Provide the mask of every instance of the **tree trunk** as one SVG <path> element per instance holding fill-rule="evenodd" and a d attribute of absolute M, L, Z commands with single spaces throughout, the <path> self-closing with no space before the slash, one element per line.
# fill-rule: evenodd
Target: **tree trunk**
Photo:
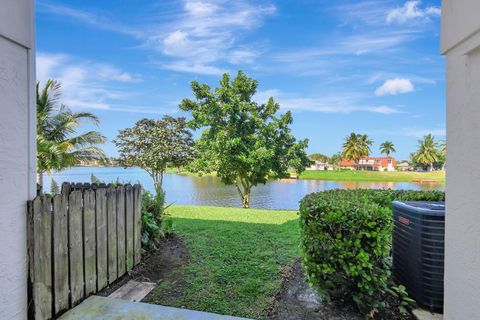
<path fill-rule="evenodd" d="M 41 172 L 37 173 L 37 184 L 40 185 L 41 189 L 43 189 L 43 174 L 44 173 Z"/>
<path fill-rule="evenodd" d="M 235 185 L 239 194 L 241 198 L 243 208 L 248 209 L 250 204 L 250 202 L 251 186 L 244 179 L 240 178 L 236 181 L 235 180 Z M 239 186 L 238 182 L 240 182 L 243 188 L 243 191 Z"/>
<path fill-rule="evenodd" d="M 243 208 L 247 209 L 249 208 L 250 200 L 250 192 L 246 193 L 245 192 L 242 196 L 242 202 Z"/>
<path fill-rule="evenodd" d="M 153 172 L 149 174 L 151 175 L 154 185 L 154 187 L 156 191 L 160 189 L 160 190 L 162 189 L 163 179 L 163 172 Z"/>
<path fill-rule="evenodd" d="M 430 163 L 430 172 L 434 171 L 433 170 L 433 163 L 434 162 Z"/>

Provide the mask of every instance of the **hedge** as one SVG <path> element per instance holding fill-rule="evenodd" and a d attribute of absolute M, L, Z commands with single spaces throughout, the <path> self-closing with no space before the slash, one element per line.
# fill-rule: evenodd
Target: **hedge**
<path fill-rule="evenodd" d="M 300 207 L 301 245 L 303 256 L 303 264 L 309 281 L 325 298 L 344 302 L 353 301 L 362 313 L 368 313 L 382 305 L 381 298 L 387 289 L 391 273 L 391 250 L 393 221 L 391 209 L 391 202 L 395 200 L 412 201 L 441 201 L 445 199 L 445 192 L 433 191 L 418 191 L 374 190 L 359 189 L 355 190 L 331 190 L 308 195 L 302 199 Z"/>

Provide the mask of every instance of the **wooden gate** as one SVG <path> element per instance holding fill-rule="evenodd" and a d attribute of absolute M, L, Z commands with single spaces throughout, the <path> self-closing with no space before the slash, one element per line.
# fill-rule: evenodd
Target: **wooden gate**
<path fill-rule="evenodd" d="M 63 183 L 61 194 L 53 196 L 40 195 L 28 204 L 28 239 L 30 295 L 29 300 L 30 315 L 37 319 L 50 319 L 76 305 L 91 294 L 99 291 L 131 270 L 141 260 L 141 185 L 135 185 L 75 184 Z"/>

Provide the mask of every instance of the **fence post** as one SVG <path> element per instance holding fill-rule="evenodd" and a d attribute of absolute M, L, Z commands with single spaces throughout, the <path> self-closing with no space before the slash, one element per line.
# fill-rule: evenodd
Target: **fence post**
<path fill-rule="evenodd" d="M 118 278 L 124 275 L 126 271 L 126 251 L 125 230 L 125 189 L 122 185 L 117 188 L 117 195 L 116 199 L 117 201 L 116 205 L 117 213 L 117 256 L 118 266 L 117 265 Z"/>
<path fill-rule="evenodd" d="M 141 249 L 142 227 L 142 189 L 140 185 L 136 184 L 133 188 L 134 194 L 133 199 L 134 197 L 134 236 L 133 234 L 134 242 L 134 266 L 141 262 Z"/>
<path fill-rule="evenodd" d="M 133 191 L 132 186 L 128 184 L 125 188 L 125 200 L 126 222 L 126 258 L 127 272 L 130 272 L 132 270 L 134 263 L 133 255 L 134 245 L 134 210 Z"/>
<path fill-rule="evenodd" d="M 70 192 L 69 199 L 69 232 L 70 272 L 71 307 L 75 306 L 84 296 L 84 284 L 83 261 L 83 239 L 82 235 L 83 231 L 82 216 L 82 192 L 78 190 Z"/>
<path fill-rule="evenodd" d="M 69 288 L 68 281 L 69 277 L 68 272 L 68 227 L 67 202 L 68 196 L 64 193 L 54 196 L 53 201 L 53 240 L 54 282 L 54 290 L 55 308 L 54 312 L 57 313 L 60 311 L 68 309 L 69 303 Z"/>
<path fill-rule="evenodd" d="M 45 196 L 37 196 L 33 204 L 34 211 L 33 214 L 33 226 L 34 230 L 33 235 L 34 272 L 34 283 L 33 290 L 35 319 L 50 319 L 52 316 L 52 279 L 51 274 L 52 270 L 51 259 L 51 213 L 50 209 L 51 203 Z"/>
<path fill-rule="evenodd" d="M 96 291 L 96 232 L 95 223 L 96 225 L 95 209 L 95 191 L 92 189 L 84 189 L 83 194 L 83 221 L 84 239 L 83 237 L 84 245 L 84 258 L 85 290 L 85 295 L 87 296 Z"/>
<path fill-rule="evenodd" d="M 118 265 L 117 256 L 117 223 L 116 194 L 116 190 L 114 186 L 110 185 L 107 190 L 106 197 L 107 195 L 107 226 L 108 258 L 108 283 L 114 282 L 117 278 L 117 263 Z"/>
<path fill-rule="evenodd" d="M 107 240 L 107 210 L 106 187 L 98 187 L 95 192 L 96 230 L 96 239 L 97 247 L 96 245 L 97 255 L 97 292 L 103 288 L 107 285 L 107 279 L 108 275 L 107 271 L 108 257 L 107 249 L 108 245 Z"/>

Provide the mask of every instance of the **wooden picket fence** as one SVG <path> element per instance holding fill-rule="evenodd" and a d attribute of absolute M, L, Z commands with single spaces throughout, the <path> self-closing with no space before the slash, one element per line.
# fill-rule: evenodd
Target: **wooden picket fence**
<path fill-rule="evenodd" d="M 29 261 L 29 299 L 30 317 L 37 319 L 51 319 L 71 308 L 90 295 L 101 290 L 131 270 L 141 260 L 141 197 L 142 191 L 140 185 L 121 185 L 117 186 L 101 184 L 74 184 L 64 183 L 60 194 L 54 196 L 38 195 L 28 206 L 28 243 Z"/>

